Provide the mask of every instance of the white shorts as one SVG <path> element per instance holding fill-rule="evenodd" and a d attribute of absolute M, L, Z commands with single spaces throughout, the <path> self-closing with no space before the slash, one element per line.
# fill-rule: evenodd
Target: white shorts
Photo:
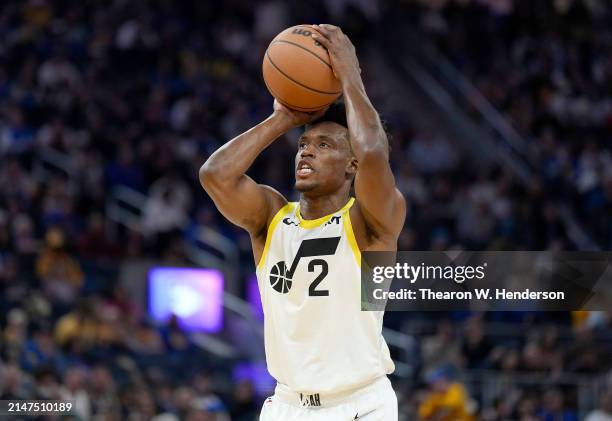
<path fill-rule="evenodd" d="M 274 395 L 266 399 L 263 405 L 259 421 L 351 421 L 355 420 L 366 421 L 398 421 L 398 408 L 397 397 L 388 378 L 384 376 L 368 385 L 341 395 L 329 396 L 310 395 L 306 396 L 288 390 L 281 385 L 277 385 Z"/>

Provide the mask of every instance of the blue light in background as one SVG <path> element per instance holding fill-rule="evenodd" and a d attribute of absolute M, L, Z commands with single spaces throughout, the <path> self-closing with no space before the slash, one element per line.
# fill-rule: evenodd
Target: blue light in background
<path fill-rule="evenodd" d="M 219 332 L 223 326 L 223 300 L 224 280 L 223 275 L 220 271 L 212 269 L 203 269 L 164 267 L 154 267 L 149 271 L 148 282 L 148 303 L 149 315 L 157 322 L 165 323 L 172 314 L 176 315 L 182 327 L 189 331 L 201 331 L 211 333 Z"/>

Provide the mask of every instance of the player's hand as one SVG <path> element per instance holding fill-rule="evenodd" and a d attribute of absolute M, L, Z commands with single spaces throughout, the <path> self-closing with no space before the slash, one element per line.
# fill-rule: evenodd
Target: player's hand
<path fill-rule="evenodd" d="M 274 109 L 273 116 L 281 120 L 287 127 L 289 129 L 302 126 L 311 122 L 317 119 L 323 115 L 327 109 L 327 108 L 314 112 L 302 112 L 291 109 L 283 105 L 275 99 L 273 106 Z"/>
<path fill-rule="evenodd" d="M 343 33 L 339 27 L 327 24 L 311 25 L 316 30 L 312 35 L 313 38 L 327 49 L 330 56 L 332 67 L 335 75 L 343 84 L 351 80 L 356 77 L 360 78 L 361 71 L 355 48 L 347 35 Z"/>

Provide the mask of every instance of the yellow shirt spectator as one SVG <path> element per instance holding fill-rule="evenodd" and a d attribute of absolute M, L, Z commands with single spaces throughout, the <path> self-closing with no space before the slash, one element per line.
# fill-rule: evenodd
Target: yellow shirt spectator
<path fill-rule="evenodd" d="M 436 384 L 433 389 L 421 404 L 419 408 L 419 420 L 438 421 L 472 421 L 473 418 L 468 409 L 468 403 L 469 399 L 463 385 L 457 382 L 449 383 L 445 380 L 438 380 L 436 383 L 444 381 L 447 385 L 440 385 Z"/>

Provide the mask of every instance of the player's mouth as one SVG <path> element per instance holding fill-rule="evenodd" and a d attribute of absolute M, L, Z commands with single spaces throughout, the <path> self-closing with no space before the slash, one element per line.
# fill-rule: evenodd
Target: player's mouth
<path fill-rule="evenodd" d="M 314 172 L 314 170 L 311 165 L 307 162 L 301 160 L 298 164 L 296 174 L 300 178 L 309 176 L 310 175 Z"/>

